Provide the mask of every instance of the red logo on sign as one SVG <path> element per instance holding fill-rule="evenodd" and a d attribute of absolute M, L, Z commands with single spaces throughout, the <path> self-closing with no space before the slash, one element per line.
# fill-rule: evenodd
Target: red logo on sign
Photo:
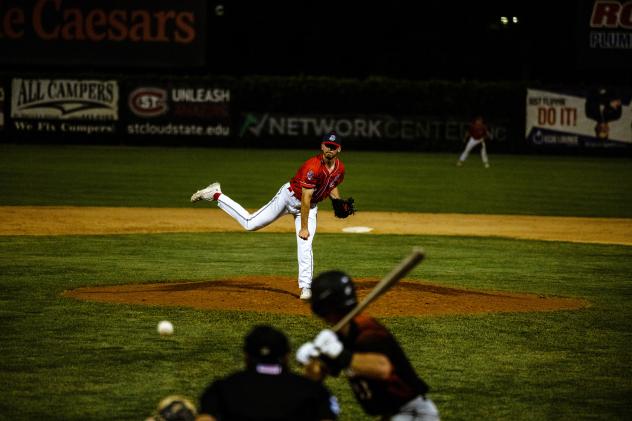
<path fill-rule="evenodd" d="M 146 87 L 142 87 L 136 89 L 130 93 L 128 103 L 130 110 L 136 115 L 142 117 L 154 117 L 165 114 L 168 110 L 167 99 L 167 93 L 164 89 Z"/>
<path fill-rule="evenodd" d="M 592 27 L 596 27 L 615 28 L 620 27 L 628 29 L 632 28 L 632 1 L 621 3 L 617 1 L 603 0 L 595 2 L 592 13 L 590 25 Z"/>

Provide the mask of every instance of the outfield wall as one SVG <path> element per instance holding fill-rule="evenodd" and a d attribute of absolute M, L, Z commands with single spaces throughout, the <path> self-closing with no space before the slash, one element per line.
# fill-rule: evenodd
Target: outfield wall
<path fill-rule="evenodd" d="M 95 143 L 240 147 L 272 146 L 298 148 L 311 147 L 322 132 L 334 129 L 342 135 L 348 148 L 438 151 L 459 151 L 463 146 L 463 137 L 470 118 L 479 112 L 488 118 L 494 139 L 487 144 L 490 151 L 512 153 L 548 150 L 552 151 L 581 149 L 582 145 L 554 144 L 543 145 L 526 138 L 527 86 L 514 82 L 489 83 L 434 81 L 408 81 L 380 78 L 360 80 L 314 77 L 232 77 L 99 74 L 29 74 L 1 74 L 0 110 L 0 135 L 5 142 Z M 609 144 L 608 149 L 629 150 L 629 143 Z M 601 149 L 593 146 L 590 151 Z"/>

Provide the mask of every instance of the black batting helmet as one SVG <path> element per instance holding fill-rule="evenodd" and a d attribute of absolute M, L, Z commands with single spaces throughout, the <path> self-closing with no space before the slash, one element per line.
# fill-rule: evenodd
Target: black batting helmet
<path fill-rule="evenodd" d="M 321 273 L 313 279 L 311 287 L 312 294 L 311 301 L 311 307 L 314 313 L 321 317 L 331 313 L 345 314 L 357 305 L 357 298 L 354 285 L 350 276 L 341 271 L 334 270 Z"/>

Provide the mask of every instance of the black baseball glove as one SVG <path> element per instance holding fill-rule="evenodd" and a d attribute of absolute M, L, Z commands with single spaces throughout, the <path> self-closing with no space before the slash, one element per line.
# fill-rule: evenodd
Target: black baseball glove
<path fill-rule="evenodd" d="M 354 214 L 356 211 L 354 204 L 354 200 L 351 196 L 347 199 L 341 199 L 333 198 L 331 199 L 335 216 L 339 218 L 345 218 L 349 216 Z"/>

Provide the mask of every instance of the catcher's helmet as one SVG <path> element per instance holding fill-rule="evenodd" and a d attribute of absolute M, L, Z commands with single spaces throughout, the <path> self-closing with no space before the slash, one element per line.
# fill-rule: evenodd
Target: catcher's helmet
<path fill-rule="evenodd" d="M 321 273 L 313 279 L 311 287 L 312 294 L 311 301 L 311 307 L 314 313 L 321 317 L 331 313 L 345 314 L 357 305 L 357 298 L 354 285 L 350 276 L 343 272 L 334 270 Z"/>

